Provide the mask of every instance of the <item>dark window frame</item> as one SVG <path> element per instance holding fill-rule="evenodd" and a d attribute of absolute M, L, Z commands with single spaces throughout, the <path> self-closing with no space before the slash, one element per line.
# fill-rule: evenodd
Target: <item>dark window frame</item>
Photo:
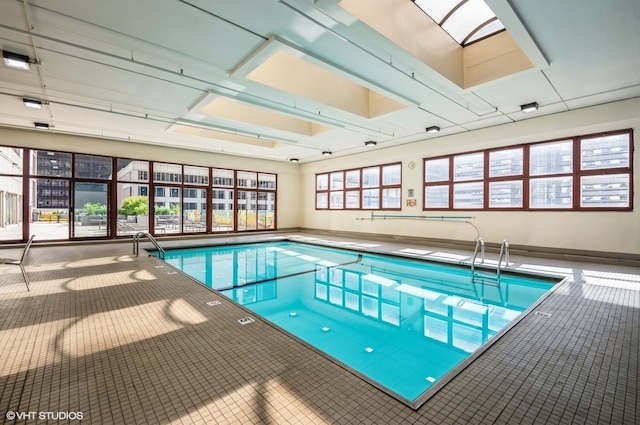
<path fill-rule="evenodd" d="M 379 210 L 390 211 L 400 211 L 402 207 L 402 162 L 392 162 L 353 168 L 316 173 L 314 182 L 315 188 L 315 209 L 337 211 L 342 210 L 365 211 L 375 211 Z M 383 191 L 390 189 L 398 189 L 400 194 L 399 207 L 384 207 Z M 400 172 L 399 183 L 385 184 L 383 180 L 383 171 L 385 167 L 390 167 L 397 166 Z M 377 167 L 377 185 L 370 186 L 364 184 L 364 170 L 376 169 Z M 377 191 L 378 207 L 365 207 L 365 191 Z M 347 207 L 347 192 L 352 194 L 358 191 L 358 207 Z M 347 175 L 354 172 L 358 174 L 358 185 L 349 185 Z M 332 176 L 337 176 L 342 174 L 341 187 L 332 187 Z M 319 177 L 326 177 L 328 184 L 326 189 L 318 189 L 318 181 Z M 327 205 L 322 207 L 318 206 L 318 196 L 326 196 L 327 200 Z"/>
<path fill-rule="evenodd" d="M 633 211 L 633 187 L 634 175 L 633 170 L 634 146 L 634 136 L 633 129 L 618 130 L 575 136 L 487 149 L 459 152 L 452 154 L 423 158 L 423 194 L 422 211 L 552 211 L 556 212 L 573 211 Z M 616 175 L 629 175 L 628 193 L 627 191 L 628 206 L 585 206 L 581 205 L 583 194 L 580 180 L 585 177 Z M 582 142 L 590 139 L 621 135 L 628 135 L 628 164 L 617 167 L 582 169 Z M 547 174 L 531 175 L 530 164 L 532 147 L 556 143 L 565 141 L 572 143 L 571 150 L 572 168 L 566 172 L 551 172 Z M 569 207 L 532 207 L 530 196 L 532 182 L 543 179 L 564 177 L 571 178 L 571 201 Z M 522 181 L 522 205 L 518 207 L 511 206 L 505 207 L 490 207 L 490 183 Z M 523 152 L 522 165 L 522 173 L 490 177 L 490 159 L 491 153 L 503 151 L 521 148 Z M 484 172 L 482 177 L 463 181 L 454 179 L 454 158 L 477 153 L 483 154 Z M 462 183 L 482 183 L 482 206 L 477 208 L 454 208 L 455 195 L 454 191 L 455 185 Z M 426 196 L 427 187 L 448 187 L 448 207 L 428 207 Z M 437 160 L 448 160 L 448 179 L 428 182 L 426 174 L 428 162 Z"/>

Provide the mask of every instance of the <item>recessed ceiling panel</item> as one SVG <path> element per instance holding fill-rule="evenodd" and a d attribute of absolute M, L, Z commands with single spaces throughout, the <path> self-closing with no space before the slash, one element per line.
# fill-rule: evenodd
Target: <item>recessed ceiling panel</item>
<path fill-rule="evenodd" d="M 384 96 L 328 70 L 283 51 L 278 51 L 270 57 L 247 76 L 247 78 L 265 85 L 348 112 L 367 118 L 372 118 L 391 111 L 396 111 L 406 107 L 402 104 Z"/>
<path fill-rule="evenodd" d="M 193 136 L 203 137 L 212 139 L 262 147 L 265 148 L 274 148 L 280 146 L 277 142 L 260 138 L 224 132 L 211 129 L 177 124 L 171 127 L 171 131 L 177 133 Z"/>
<path fill-rule="evenodd" d="M 213 118 L 221 118 L 284 131 L 310 137 L 332 129 L 329 127 L 293 117 L 263 108 L 260 108 L 240 102 L 224 98 L 211 96 L 213 98 L 203 107 L 198 112 L 209 116 Z"/>
<path fill-rule="evenodd" d="M 408 104 L 403 103 L 401 99 L 396 100 L 382 89 L 378 90 L 360 79 L 357 75 L 346 73 L 319 57 L 297 49 L 288 43 L 284 43 L 275 37 L 270 37 L 270 39 L 244 59 L 230 74 L 234 79 L 242 77 L 270 88 L 299 97 L 303 100 L 309 100 L 316 104 L 319 112 L 326 106 L 368 119 L 376 118 L 386 114 L 407 108 Z M 295 106 L 296 99 L 294 98 L 289 101 Z"/>

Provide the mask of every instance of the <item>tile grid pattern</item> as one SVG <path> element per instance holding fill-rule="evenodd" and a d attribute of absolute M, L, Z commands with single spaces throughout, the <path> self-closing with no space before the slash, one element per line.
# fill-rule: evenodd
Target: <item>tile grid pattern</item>
<path fill-rule="evenodd" d="M 412 423 L 454 424 L 517 423 L 638 423 L 638 350 L 640 339 L 640 267 L 513 258 L 515 262 L 553 265 L 568 270 L 571 277 L 535 309 L 546 314 L 531 313 L 417 410 L 410 409 L 262 320 L 242 326 L 236 320 L 253 314 L 181 275 L 152 257 L 131 257 L 130 244 L 94 244 L 81 247 L 33 247 L 27 265 L 33 291 L 26 292 L 19 270 L 5 269 L 0 276 L 0 409 L 3 423 L 14 423 L 5 413 L 81 412 L 86 423 L 186 423 L 365 424 Z M 367 248 L 390 252 L 405 249 L 424 249 L 395 243 L 365 244 Z M 44 422 L 35 418 L 15 423 Z M 216 299 L 219 305 L 206 305 Z"/>

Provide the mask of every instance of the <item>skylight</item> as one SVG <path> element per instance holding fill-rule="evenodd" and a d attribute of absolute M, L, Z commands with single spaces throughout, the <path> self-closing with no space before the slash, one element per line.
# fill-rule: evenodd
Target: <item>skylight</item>
<path fill-rule="evenodd" d="M 417 6 L 462 46 L 466 45 L 495 34 L 504 30 L 504 26 L 483 0 L 412 0 L 416 6 Z"/>

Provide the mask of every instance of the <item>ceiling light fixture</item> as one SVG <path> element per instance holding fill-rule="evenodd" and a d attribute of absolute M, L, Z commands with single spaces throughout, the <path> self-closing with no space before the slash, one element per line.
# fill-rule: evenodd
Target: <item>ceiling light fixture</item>
<path fill-rule="evenodd" d="M 295 163 L 299 162 L 299 159 L 297 158 L 290 158 L 290 160 L 288 161 Z"/>
<path fill-rule="evenodd" d="M 426 131 L 426 133 L 433 134 L 433 133 L 437 133 L 440 131 L 440 127 L 436 126 L 430 126 L 425 129 Z"/>
<path fill-rule="evenodd" d="M 538 109 L 538 105 L 537 102 L 532 102 L 532 103 L 521 105 L 521 111 L 524 113 L 532 112 L 537 110 Z"/>
<path fill-rule="evenodd" d="M 36 109 L 41 109 L 42 106 L 42 102 L 38 100 L 29 99 L 27 98 L 23 98 L 23 102 L 25 107 Z"/>
<path fill-rule="evenodd" d="M 324 151 L 322 153 L 323 156 L 328 156 L 332 155 L 332 152 L 328 150 Z"/>
<path fill-rule="evenodd" d="M 34 125 L 36 129 L 48 130 L 49 129 L 49 125 L 48 123 L 36 122 L 35 121 Z"/>
<path fill-rule="evenodd" d="M 30 60 L 28 56 L 23 55 L 3 50 L 3 59 L 6 65 L 17 69 L 28 70 L 30 69 Z"/>
<path fill-rule="evenodd" d="M 364 143 L 366 147 L 373 147 L 377 145 L 378 144 L 374 141 L 367 141 Z"/>

